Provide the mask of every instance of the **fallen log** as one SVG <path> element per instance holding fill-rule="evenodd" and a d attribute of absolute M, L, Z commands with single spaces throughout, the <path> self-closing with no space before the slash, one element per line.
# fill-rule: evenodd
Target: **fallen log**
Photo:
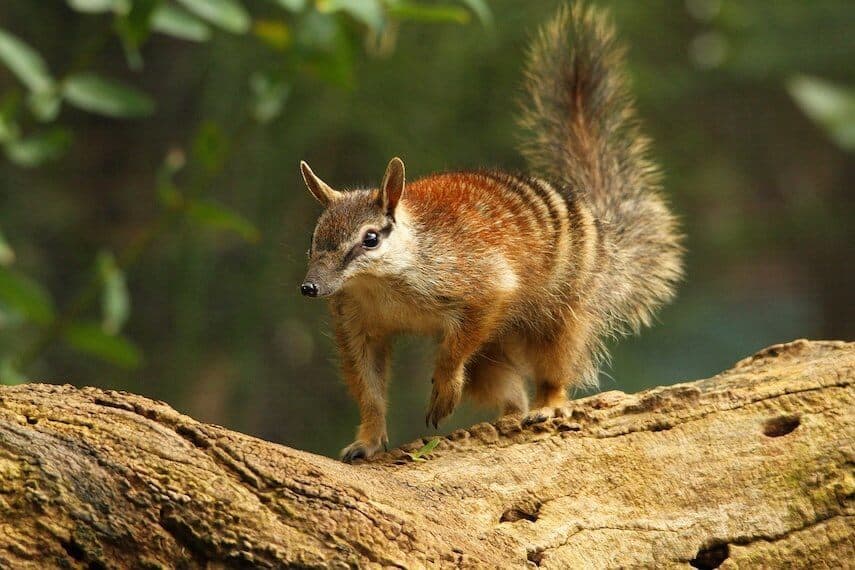
<path fill-rule="evenodd" d="M 855 560 L 855 392 L 855 343 L 798 341 L 765 349 L 713 378 L 628 395 L 610 391 L 579 400 L 557 417 L 526 427 L 513 417 L 450 433 L 420 462 L 410 456 L 426 442 L 418 441 L 361 464 L 349 465 L 195 421 L 160 402 L 127 393 L 41 384 L 0 388 L 0 568 L 351 567 L 521 567 L 568 568 L 619 567 L 843 567 Z"/>

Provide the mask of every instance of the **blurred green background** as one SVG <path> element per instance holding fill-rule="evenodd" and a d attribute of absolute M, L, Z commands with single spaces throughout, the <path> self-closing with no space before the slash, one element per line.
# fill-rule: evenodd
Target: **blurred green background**
<path fill-rule="evenodd" d="M 390 156 L 403 156 L 411 179 L 438 170 L 483 167 L 525 168 L 516 152 L 515 113 L 525 48 L 537 25 L 550 17 L 559 2 L 496 0 L 5 0 L 0 9 L 0 377 L 6 383 L 36 380 L 123 389 L 164 400 L 189 415 L 296 447 L 332 455 L 351 440 L 358 414 L 338 376 L 325 305 L 298 296 L 310 233 L 319 210 L 302 185 L 296 164 L 305 158 L 327 182 L 343 187 L 377 183 Z M 629 50 L 630 71 L 641 115 L 665 173 L 666 189 L 688 235 L 688 273 L 676 302 L 661 313 L 657 327 L 615 345 L 613 364 L 602 376 L 602 388 L 630 391 L 714 374 L 765 345 L 801 337 L 852 339 L 855 334 L 853 228 L 855 169 L 855 4 L 849 0 L 796 1 L 660 0 L 647 2 L 605 1 Z M 391 395 L 390 434 L 393 445 L 423 434 L 433 346 L 423 339 L 403 339 L 397 347 Z M 464 404 L 441 431 L 491 416 Z"/>

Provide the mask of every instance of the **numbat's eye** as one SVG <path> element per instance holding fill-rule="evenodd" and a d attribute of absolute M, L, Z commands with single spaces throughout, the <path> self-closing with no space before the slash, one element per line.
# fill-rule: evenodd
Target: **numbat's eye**
<path fill-rule="evenodd" d="M 373 249 L 379 245 L 379 236 L 377 232 L 373 231 L 368 231 L 364 236 L 362 243 L 363 247 L 367 249 Z"/>

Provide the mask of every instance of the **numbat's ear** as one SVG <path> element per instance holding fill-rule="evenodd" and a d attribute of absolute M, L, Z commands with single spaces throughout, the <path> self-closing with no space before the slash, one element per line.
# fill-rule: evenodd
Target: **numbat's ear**
<path fill-rule="evenodd" d="M 339 193 L 317 177 L 305 161 L 301 161 L 300 166 L 301 172 L 306 185 L 313 196 L 319 202 L 324 206 L 328 206 L 333 202 L 338 199 Z"/>
<path fill-rule="evenodd" d="M 380 189 L 379 201 L 381 206 L 386 214 L 394 217 L 395 210 L 403 194 L 405 183 L 405 170 L 403 161 L 400 158 L 396 157 L 392 159 L 387 167 Z"/>

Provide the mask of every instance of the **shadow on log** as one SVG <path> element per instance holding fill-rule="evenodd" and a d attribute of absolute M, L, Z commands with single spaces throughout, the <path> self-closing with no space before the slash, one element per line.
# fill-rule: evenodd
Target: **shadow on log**
<path fill-rule="evenodd" d="M 423 445 L 422 440 L 359 465 L 348 465 L 194 421 L 159 402 L 120 392 L 36 384 L 0 389 L 0 568 L 351 567 L 514 567 L 575 568 L 643 566 L 672 567 L 843 567 L 855 560 L 855 393 L 855 343 L 798 341 L 768 348 L 714 378 L 633 394 L 607 392 L 576 401 L 565 415 L 524 429 L 512 417 L 451 433 L 425 461 L 414 462 L 405 454 Z"/>

